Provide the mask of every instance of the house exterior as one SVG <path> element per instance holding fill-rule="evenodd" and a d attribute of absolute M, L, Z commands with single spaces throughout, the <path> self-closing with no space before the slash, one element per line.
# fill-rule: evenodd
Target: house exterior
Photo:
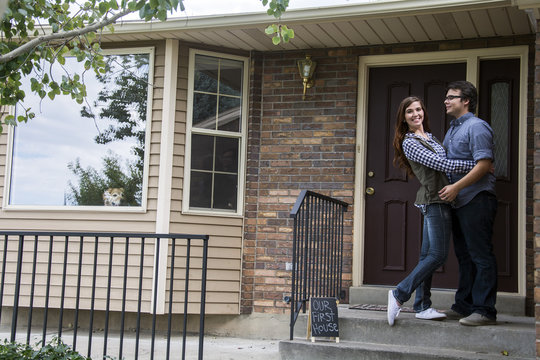
<path fill-rule="evenodd" d="M 521 313 L 533 316 L 537 307 L 538 270 L 540 198 L 537 185 L 540 181 L 540 126 L 540 2 L 531 0 L 381 1 L 360 4 L 287 11 L 281 21 L 294 29 L 296 36 L 290 43 L 274 46 L 263 30 L 272 20 L 265 14 L 246 14 L 169 20 L 163 23 L 122 22 L 113 33 L 102 35 L 103 47 L 119 57 L 141 55 L 145 60 L 144 73 L 150 83 L 145 93 L 144 152 L 137 200 L 131 205 L 110 207 L 95 203 L 77 204 L 69 194 L 56 203 L 38 203 L 39 193 L 24 201 L 18 183 L 33 176 L 24 171 L 24 150 L 32 137 L 10 130 L 0 135 L 2 203 L 0 226 L 1 230 L 122 231 L 210 234 L 207 314 L 229 317 L 251 314 L 268 319 L 288 313 L 289 306 L 282 299 L 290 293 L 292 222 L 288 215 L 301 190 L 308 189 L 343 200 L 351 205 L 346 215 L 343 286 L 349 303 L 358 303 L 364 290 L 394 285 L 414 266 L 419 249 L 420 217 L 411 205 L 417 185 L 392 166 L 391 140 L 396 103 L 411 93 L 425 98 L 435 135 L 442 139 L 448 126 L 443 107 L 444 88 L 448 81 L 466 79 L 476 84 L 480 92 L 479 113 L 495 129 L 499 207 L 496 229 L 496 251 L 499 268 L 499 298 L 512 303 Z M 297 63 L 308 55 L 317 63 L 312 87 L 304 91 Z M 434 287 L 455 288 L 456 260 L 452 260 L 434 279 Z M 157 290 L 149 281 L 147 291 L 159 291 L 158 312 L 165 313 L 165 277 Z M 156 266 L 166 268 L 167 249 L 161 249 Z M 48 186 L 31 185 L 47 192 Z"/>

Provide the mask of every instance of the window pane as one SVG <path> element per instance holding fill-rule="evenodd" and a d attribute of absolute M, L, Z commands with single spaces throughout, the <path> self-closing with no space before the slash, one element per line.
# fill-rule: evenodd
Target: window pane
<path fill-rule="evenodd" d="M 36 117 L 27 124 L 21 124 L 15 128 L 9 200 L 10 205 L 107 205 L 140 206 L 142 201 L 142 191 L 145 145 L 148 90 L 149 53 L 141 54 L 117 55 L 106 56 L 108 71 L 103 75 L 97 76 L 91 71 L 84 73 L 88 96 L 86 102 L 80 105 L 67 96 L 57 96 L 53 102 L 47 99 L 42 101 L 31 93 L 29 79 L 22 79 L 26 95 L 24 106 L 35 111 Z M 71 73 L 83 74 L 84 67 L 72 58 L 67 58 L 65 68 Z M 53 66 L 51 72 L 57 80 L 65 73 L 59 66 Z"/>
<path fill-rule="evenodd" d="M 218 209 L 232 209 L 236 210 L 237 196 L 237 175 L 215 174 L 214 202 L 213 208 Z"/>
<path fill-rule="evenodd" d="M 230 97 L 220 96 L 219 107 L 218 124 L 218 129 L 220 130 L 237 132 L 240 131 L 240 121 L 241 115 L 240 98 L 236 98 Z"/>
<path fill-rule="evenodd" d="M 218 88 L 219 59 L 217 58 L 198 55 L 196 57 L 195 69 L 194 86 L 194 90 L 198 91 L 216 93 Z"/>
<path fill-rule="evenodd" d="M 243 63 L 239 61 L 230 60 L 222 59 L 220 66 L 220 94 L 224 94 L 231 95 L 240 96 L 242 91 L 242 77 Z"/>
<path fill-rule="evenodd" d="M 239 140 L 235 138 L 218 137 L 216 140 L 216 155 L 217 153 L 216 161 L 215 170 L 218 171 L 231 173 L 238 174 L 238 148 Z"/>
<path fill-rule="evenodd" d="M 214 136 L 198 135 L 193 134 L 192 139 L 192 143 L 191 166 L 192 169 L 201 170 L 213 170 L 214 142 Z"/>
<path fill-rule="evenodd" d="M 193 126 L 195 127 L 209 129 L 215 129 L 216 127 L 217 95 L 206 94 L 200 93 L 195 93 L 193 103 Z"/>
<path fill-rule="evenodd" d="M 190 201 L 190 207 L 203 208 L 210 208 L 211 204 L 212 184 L 212 173 L 205 173 L 193 171 L 191 173 Z"/>
<path fill-rule="evenodd" d="M 491 121 L 491 125 L 493 129 L 495 147 L 494 151 L 495 163 L 495 176 L 500 177 L 508 177 L 508 128 L 510 113 L 510 105 L 511 95 L 510 84 L 506 82 L 496 82 L 491 85 L 491 107 L 490 111 Z"/>

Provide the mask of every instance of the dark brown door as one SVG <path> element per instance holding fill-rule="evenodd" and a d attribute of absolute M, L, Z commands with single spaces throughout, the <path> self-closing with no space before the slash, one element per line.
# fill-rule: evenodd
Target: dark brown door
<path fill-rule="evenodd" d="M 419 184 L 416 178 L 408 178 L 403 171 L 393 166 L 394 151 L 392 145 L 396 112 L 401 100 L 407 96 L 414 95 L 424 99 L 428 112 L 432 131 L 435 136 L 442 140 L 446 130 L 446 118 L 443 100 L 446 86 L 450 81 L 465 78 L 466 64 L 427 65 L 384 68 L 371 68 L 369 74 L 368 133 L 367 174 L 366 187 L 373 188 L 374 193 L 366 197 L 364 284 L 397 285 L 414 267 L 418 261 L 422 229 L 422 217 L 419 210 L 413 205 Z M 455 287 L 457 283 L 457 266 L 455 260 L 447 263 L 438 275 L 442 280 L 434 279 L 434 286 Z"/>
<path fill-rule="evenodd" d="M 368 135 L 368 146 L 366 174 L 366 187 L 373 189 L 373 195 L 366 195 L 364 284 L 395 285 L 405 277 L 417 264 L 421 242 L 422 226 L 422 217 L 414 202 L 419 183 L 416 179 L 407 177 L 404 172 L 394 167 L 392 163 L 393 155 L 392 141 L 394 132 L 395 116 L 400 101 L 406 96 L 416 95 L 424 99 L 429 115 L 431 128 L 434 135 L 442 141 L 450 120 L 446 117 L 443 101 L 446 85 L 451 81 L 465 79 L 466 65 L 461 63 L 432 65 L 374 68 L 369 70 Z M 508 193 L 500 202 L 505 208 L 498 213 L 496 232 L 496 252 L 499 263 L 503 262 L 504 273 L 512 273 L 515 278 L 500 283 L 499 291 L 517 291 L 506 285 L 507 281 L 517 287 L 517 278 L 516 269 L 506 263 L 511 263 L 517 248 L 516 240 L 516 229 L 507 227 L 501 217 L 510 217 L 514 211 L 510 204 L 516 204 L 517 196 L 512 191 L 517 192 L 517 184 L 515 180 L 504 184 L 509 188 Z M 451 248 L 448 262 L 433 277 L 433 287 L 442 288 L 457 288 L 457 262 Z M 496 69 L 490 68 L 487 63 L 482 65 L 486 74 L 481 79 L 487 83 L 502 82 L 487 74 L 497 73 Z M 513 135 L 509 135 L 507 153 L 517 155 L 517 149 L 511 149 L 511 143 L 517 145 L 517 132 Z M 517 172 L 512 166 L 496 168 L 500 174 Z M 506 181 L 504 176 L 498 174 L 498 190 L 500 181 Z M 496 90 L 500 92 L 506 88 L 502 85 L 497 85 Z M 516 159 L 508 158 L 508 163 L 517 164 Z M 519 83 L 519 76 L 515 81 L 515 88 Z M 517 105 L 517 97 L 510 102 Z M 497 123 L 505 123 L 498 116 Z M 514 125 L 517 129 L 517 117 Z M 500 239 L 502 233 L 506 239 Z M 508 123 L 509 128 L 513 125 Z"/>

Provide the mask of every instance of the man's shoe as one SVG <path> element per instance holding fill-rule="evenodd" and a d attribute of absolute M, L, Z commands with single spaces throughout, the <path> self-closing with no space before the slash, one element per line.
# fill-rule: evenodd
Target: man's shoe
<path fill-rule="evenodd" d="M 446 318 L 447 317 L 444 313 L 436 311 L 436 310 L 432 308 L 429 308 L 425 310 L 417 313 L 416 313 L 415 317 L 419 319 L 428 320 L 442 320 Z"/>
<path fill-rule="evenodd" d="M 452 309 L 444 311 L 444 313 L 449 320 L 459 320 L 466 317 L 466 315 L 464 315 Z"/>
<path fill-rule="evenodd" d="M 470 326 L 477 326 L 496 325 L 497 323 L 495 319 L 491 319 L 485 316 L 478 313 L 472 313 L 471 315 L 465 318 L 460 319 L 459 322 L 461 325 Z"/>
<path fill-rule="evenodd" d="M 388 322 L 391 327 L 392 325 L 393 327 L 395 318 L 398 316 L 401 309 L 398 303 L 393 294 L 393 290 L 389 290 L 388 294 L 387 315 Z"/>

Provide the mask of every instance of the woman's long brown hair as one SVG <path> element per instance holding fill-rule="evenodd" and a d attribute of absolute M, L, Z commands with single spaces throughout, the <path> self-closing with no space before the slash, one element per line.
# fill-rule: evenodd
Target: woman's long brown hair
<path fill-rule="evenodd" d="M 424 112 L 423 125 L 424 131 L 431 132 L 429 125 L 428 115 L 423 101 L 418 96 L 409 96 L 401 101 L 396 116 L 395 133 L 393 141 L 394 153 L 394 157 L 393 162 L 394 166 L 405 169 L 409 176 L 414 176 L 412 169 L 404 153 L 402 145 L 405 135 L 409 132 L 409 128 L 405 118 L 405 110 L 414 102 L 419 102 Z"/>

